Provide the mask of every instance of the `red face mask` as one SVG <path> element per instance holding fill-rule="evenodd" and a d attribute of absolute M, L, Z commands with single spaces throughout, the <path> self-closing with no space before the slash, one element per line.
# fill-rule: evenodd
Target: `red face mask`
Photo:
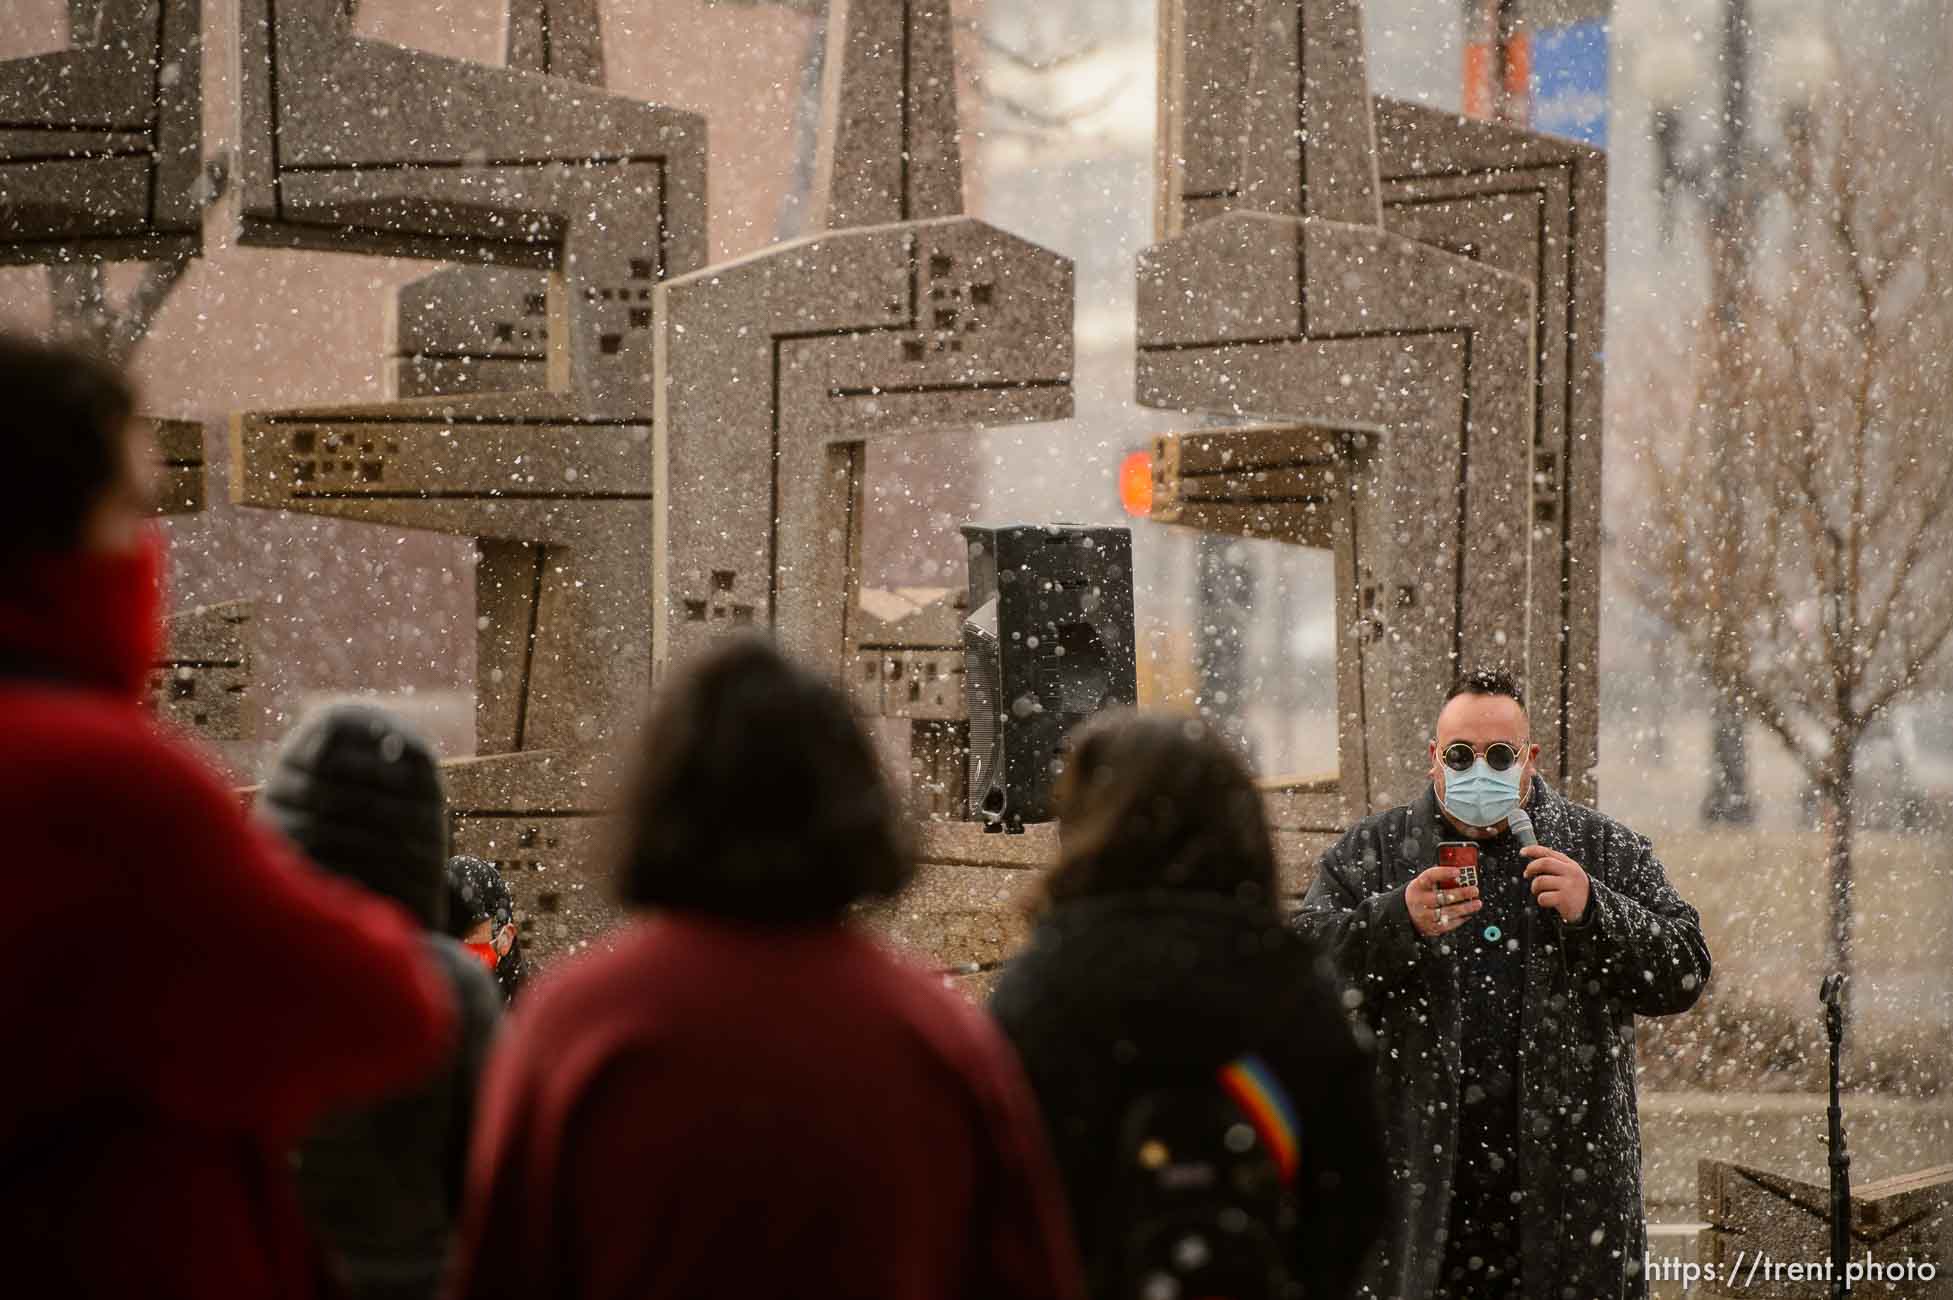
<path fill-rule="evenodd" d="M 479 960 L 481 961 L 491 974 L 495 973 L 499 965 L 500 957 L 492 943 L 463 943 L 464 947 Z"/>

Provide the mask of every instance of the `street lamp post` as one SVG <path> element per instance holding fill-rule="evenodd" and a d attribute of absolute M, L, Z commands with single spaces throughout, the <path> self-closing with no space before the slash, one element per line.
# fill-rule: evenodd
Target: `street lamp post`
<path fill-rule="evenodd" d="M 1749 0 L 1724 0 L 1722 35 L 1723 86 L 1716 138 L 1707 167 L 1697 164 L 1685 151 L 1683 110 L 1700 72 L 1691 42 L 1679 36 L 1651 44 L 1641 57 L 1640 80 L 1653 105 L 1652 125 L 1662 197 L 1664 238 L 1671 233 L 1677 197 L 1694 197 L 1703 211 L 1708 235 L 1708 292 L 1715 318 L 1717 360 L 1725 357 L 1739 323 L 1741 298 L 1747 292 L 1750 199 L 1745 181 L 1749 106 Z M 1726 657 L 1740 650 L 1731 623 L 1739 612 L 1722 608 L 1720 589 L 1705 592 L 1717 632 L 1711 672 L 1711 780 L 1701 811 L 1705 822 L 1746 825 L 1755 817 L 1749 786 L 1744 707 L 1722 670 Z M 1735 443 L 1741 432 L 1728 421 L 1711 440 L 1711 464 L 1706 468 L 1713 492 L 1723 499 L 1733 486 Z M 1734 527 L 1732 511 L 1716 511 L 1725 529 Z M 1720 536 L 1710 543 L 1724 548 L 1734 539 Z"/>
<path fill-rule="evenodd" d="M 1750 88 L 1749 0 L 1725 0 L 1722 58 L 1724 74 L 1720 136 L 1706 199 L 1708 211 L 1710 299 L 1716 314 L 1719 357 L 1726 359 L 1736 345 L 1743 303 L 1749 292 L 1749 254 L 1755 197 L 1747 182 Z M 1746 736 L 1747 710 L 1725 672 L 1713 675 L 1711 775 L 1702 810 L 1704 821 L 1745 826 L 1754 821 L 1755 809 L 1750 790 Z M 1712 440 L 1711 483 L 1724 508 L 1717 512 L 1726 530 L 1735 528 L 1736 513 L 1728 507 L 1735 488 L 1737 441 L 1743 435 L 1725 408 L 1722 425 Z M 1711 593 L 1717 627 L 1717 655 L 1720 660 L 1742 653 L 1741 637 L 1734 625 L 1743 611 L 1719 608 L 1724 592 Z M 1736 539 L 1726 536 L 1718 544 L 1733 546 Z"/>
<path fill-rule="evenodd" d="M 1762 157 L 1752 138 L 1753 66 L 1751 0 L 1722 0 L 1720 55 L 1723 66 L 1721 105 L 1707 167 L 1699 164 L 1686 153 L 1682 111 L 1700 77 L 1691 42 L 1679 37 L 1652 43 L 1644 53 L 1638 77 L 1653 106 L 1651 130 L 1656 149 L 1665 239 L 1672 231 L 1672 211 L 1679 194 L 1693 197 L 1705 214 L 1708 292 L 1715 325 L 1714 362 L 1726 376 L 1741 341 L 1744 317 L 1752 294 L 1750 253 L 1755 244 L 1756 215 L 1768 181 L 1781 171 Z M 1735 687 L 1732 669 L 1746 652 L 1740 624 L 1745 611 L 1722 606 L 1726 595 L 1720 588 L 1704 592 L 1714 624 L 1711 671 L 1711 780 L 1701 810 L 1705 822 L 1742 825 L 1754 820 L 1745 729 L 1749 709 Z M 1729 559 L 1735 555 L 1739 514 L 1733 507 L 1742 472 L 1743 432 L 1735 412 L 1724 407 L 1710 443 L 1709 483 L 1718 503 L 1718 536 L 1705 540 Z M 1800 136 L 1810 95 L 1828 76 L 1829 45 L 1817 31 L 1807 28 L 1789 33 L 1772 48 L 1772 61 L 1797 72 L 1779 88 L 1793 142 Z"/>

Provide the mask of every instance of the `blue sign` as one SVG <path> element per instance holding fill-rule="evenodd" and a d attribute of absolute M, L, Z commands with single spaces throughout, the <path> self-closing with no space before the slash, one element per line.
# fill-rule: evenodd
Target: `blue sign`
<path fill-rule="evenodd" d="M 1577 140 L 1603 150 L 1607 145 L 1609 106 L 1609 38 L 1607 21 L 1598 19 L 1551 27 L 1535 27 L 1531 33 L 1531 128 Z"/>

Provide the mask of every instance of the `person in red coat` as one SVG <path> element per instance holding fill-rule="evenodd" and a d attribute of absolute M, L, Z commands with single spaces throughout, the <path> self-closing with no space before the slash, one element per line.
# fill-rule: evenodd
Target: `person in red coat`
<path fill-rule="evenodd" d="M 162 730 L 145 705 L 145 681 L 160 648 L 161 539 L 149 522 L 157 456 L 125 382 L 111 369 L 62 350 L 0 337 L 0 437 L 16 485 L 0 553 L 0 821 L 7 829 L 4 881 L 8 931 L 0 950 L 0 1033 L 9 1067 L 0 1071 L 0 1256 L 20 1293 L 126 1297 L 306 1297 L 315 1293 L 318 1261 L 290 1188 L 289 1149 L 325 1110 L 405 1085 L 438 1065 L 449 1046 L 454 1009 L 403 911 L 304 865 L 287 845 L 249 822 L 239 801 L 188 747 Z"/>
<path fill-rule="evenodd" d="M 611 935 L 605 948 L 546 974 L 518 1006 L 489 1066 L 476 1128 L 454 1294 L 469 1300 L 546 1295 L 572 1300 L 744 1300 L 772 1296 L 930 1300 L 1082 1297 L 1082 1275 L 1035 1103 L 1011 1050 L 985 1016 L 935 976 L 907 965 L 844 920 L 853 901 L 897 892 L 913 871 L 890 789 L 842 694 L 757 639 L 740 639 L 707 656 L 661 694 L 645 733 L 643 767 L 627 800 L 621 895 L 647 914 Z"/>

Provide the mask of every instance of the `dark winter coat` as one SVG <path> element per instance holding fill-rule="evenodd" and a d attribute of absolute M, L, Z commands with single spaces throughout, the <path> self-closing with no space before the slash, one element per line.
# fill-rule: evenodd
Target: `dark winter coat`
<path fill-rule="evenodd" d="M 1672 889 L 1649 841 L 1595 810 L 1569 802 L 1536 778 L 1528 806 L 1540 841 L 1580 862 L 1591 879 L 1592 906 L 1581 929 L 1570 929 L 1543 908 L 1528 912 L 1519 1092 L 1520 1250 L 1527 1300 L 1638 1300 L 1647 1294 L 1639 1131 L 1635 1089 L 1634 1017 L 1679 1013 L 1694 1005 L 1711 971 L 1697 913 Z M 1461 1062 L 1458 980 L 1453 945 L 1470 927 L 1433 941 L 1415 932 L 1403 894 L 1410 880 L 1435 862 L 1437 842 L 1452 838 L 1430 789 L 1416 803 L 1366 817 L 1325 854 L 1294 925 L 1329 946 L 1375 1034 L 1389 1154 L 1407 1203 L 1373 1286 L 1375 1295 L 1413 1300 L 1431 1294 L 1440 1269 L 1453 1185 Z"/>
<path fill-rule="evenodd" d="M 901 1300 L 1070 1300 L 1083 1294 L 1074 1247 L 1033 1099 L 1008 1045 L 986 1017 L 934 977 L 841 925 L 755 926 L 672 912 L 616 931 L 613 946 L 557 966 L 523 994 L 484 1083 L 457 1274 L 456 1300 L 748 1300 L 765 1297 Z"/>
<path fill-rule="evenodd" d="M 319 864 L 409 908 L 426 931 L 423 942 L 452 989 L 461 1016 L 457 1043 L 438 1074 L 426 1083 L 371 1104 L 331 1115 L 307 1138 L 298 1155 L 297 1182 L 307 1214 L 330 1249 L 350 1295 L 378 1300 L 432 1297 L 445 1270 L 461 1200 L 478 1081 L 500 1012 L 501 997 L 487 971 L 460 944 L 440 933 L 447 907 L 445 804 L 433 755 L 424 742 L 386 711 L 360 703 L 333 705 L 300 726 L 283 746 L 261 795 L 261 810 Z"/>
<path fill-rule="evenodd" d="M 1247 1052 L 1262 1056 L 1294 1099 L 1302 1130 L 1303 1165 L 1296 1184 L 1300 1225 L 1293 1258 L 1313 1297 L 1346 1297 L 1368 1245 L 1382 1234 L 1389 1193 L 1369 1058 L 1349 1028 L 1329 964 L 1313 946 L 1284 929 L 1277 913 L 1212 894 L 1164 891 L 1073 900 L 1060 904 L 1038 923 L 1030 944 L 1001 977 L 990 1008 L 1017 1049 L 1040 1101 L 1087 1265 L 1108 1261 L 1120 1224 L 1108 1222 L 1126 1181 L 1119 1154 L 1120 1130 L 1128 1110 L 1143 1094 L 1191 1077 L 1214 1079 L 1222 1066 Z M 1104 1278 L 1094 1277 L 1094 1294 L 1109 1295 Z"/>
<path fill-rule="evenodd" d="M 130 614 L 139 599 L 96 558 L 46 557 L 0 583 L 0 819 L 6 828 L 4 941 L 0 943 L 0 1026 L 9 1064 L 0 1073 L 0 1247 L 10 1295 L 304 1300 L 313 1294 L 321 1266 L 290 1183 L 289 1148 L 324 1112 L 422 1078 L 446 1050 L 453 1018 L 446 992 L 401 909 L 317 871 L 245 815 L 237 797 L 182 741 L 161 730 L 140 701 L 144 659 L 155 632 Z"/>

